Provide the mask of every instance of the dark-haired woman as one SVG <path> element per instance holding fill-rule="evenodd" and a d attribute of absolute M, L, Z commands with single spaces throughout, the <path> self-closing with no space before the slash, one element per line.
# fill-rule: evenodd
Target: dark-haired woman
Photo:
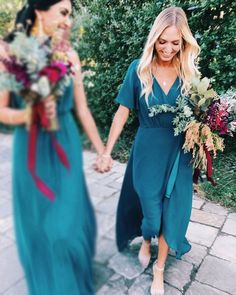
<path fill-rule="evenodd" d="M 82 82 L 79 57 L 72 49 L 68 53 L 75 70 L 75 76 L 70 86 L 66 89 L 64 95 L 59 100 L 55 111 L 55 103 L 46 100 L 45 106 L 48 118 L 54 118 L 56 110 L 60 129 L 55 134 L 56 140 L 62 147 L 68 159 L 70 166 L 69 171 L 62 165 L 53 146 L 50 133 L 39 129 L 37 141 L 36 168 L 36 173 L 55 193 L 54 203 L 45 197 L 36 186 L 27 166 L 29 134 L 25 127 L 28 117 L 21 98 L 16 96 L 12 97 L 14 108 L 10 108 L 10 94 L 6 92 L 0 93 L 0 122 L 16 126 L 14 136 L 13 159 L 13 197 L 16 239 L 20 258 L 24 271 L 30 295 L 89 295 L 94 294 L 92 282 L 92 272 L 91 267 L 96 235 L 94 213 L 88 196 L 82 168 L 82 156 L 80 138 L 76 124 L 71 114 L 71 110 L 74 104 L 80 121 L 98 154 L 102 153 L 104 148 L 92 116 L 88 108 Z M 57 1 L 39 0 L 29 1 L 29 2 L 18 14 L 15 24 L 22 23 L 24 27 L 29 29 L 29 33 L 37 36 L 42 30 L 49 36 L 58 28 L 68 30 L 71 25 L 70 17 L 72 10 L 72 3 L 68 0 Z M 2 56 L 6 53 L 1 47 Z M 5 68 L 0 64 L 2 72 Z"/>

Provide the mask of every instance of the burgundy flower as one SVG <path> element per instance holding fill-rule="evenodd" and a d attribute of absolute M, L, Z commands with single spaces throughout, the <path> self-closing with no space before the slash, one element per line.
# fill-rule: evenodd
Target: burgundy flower
<path fill-rule="evenodd" d="M 30 84 L 30 79 L 28 74 L 27 72 L 27 68 L 23 65 L 18 64 L 15 57 L 10 57 L 9 59 L 5 59 L 1 60 L 6 68 L 7 72 L 15 77 L 15 79 L 23 84 L 25 88 L 29 88 L 31 83 Z"/>
<path fill-rule="evenodd" d="M 219 101 L 214 101 L 209 107 L 207 111 L 207 115 L 204 123 L 205 123 L 209 126 L 212 131 L 218 131 L 220 135 L 227 134 L 228 132 L 228 127 L 227 129 L 228 121 L 228 117 L 229 115 L 227 111 L 227 105 L 218 100 Z"/>
<path fill-rule="evenodd" d="M 52 62 L 50 66 L 44 67 L 40 72 L 40 76 L 47 76 L 49 80 L 52 84 L 55 84 L 62 78 L 66 75 L 68 70 L 66 65 L 60 62 L 55 61 L 53 62 Z"/>

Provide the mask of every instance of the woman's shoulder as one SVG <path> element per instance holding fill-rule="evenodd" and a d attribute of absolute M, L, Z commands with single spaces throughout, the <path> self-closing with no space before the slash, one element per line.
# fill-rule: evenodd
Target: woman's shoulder
<path fill-rule="evenodd" d="M 135 69 L 136 70 L 140 62 L 140 59 L 135 59 L 130 63 L 129 67 Z"/>
<path fill-rule="evenodd" d="M 128 74 L 135 77 L 136 78 L 138 78 L 138 74 L 137 73 L 138 67 L 140 60 L 141 59 L 134 59 L 130 64 L 128 68 Z"/>

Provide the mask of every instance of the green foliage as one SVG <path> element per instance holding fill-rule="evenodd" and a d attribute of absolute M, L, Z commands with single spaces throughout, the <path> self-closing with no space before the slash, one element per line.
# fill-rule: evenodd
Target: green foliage
<path fill-rule="evenodd" d="M 218 202 L 227 207 L 229 207 L 236 211 L 236 144 L 235 137 L 232 141 L 231 138 L 226 138 L 226 148 L 224 153 L 218 154 L 217 158 L 213 161 L 213 165 L 214 169 L 213 175 L 218 185 L 214 187 L 208 182 L 202 182 L 201 187 L 204 191 L 206 193 L 206 197 L 211 200 Z"/>
<path fill-rule="evenodd" d="M 0 11 L 0 37 L 5 35 L 8 30 L 10 24 L 12 20 L 10 13 L 4 11 Z"/>
<path fill-rule="evenodd" d="M 149 117 L 152 117 L 161 113 L 164 113 L 169 112 L 175 114 L 173 119 L 172 121 L 174 128 L 174 135 L 177 136 L 185 131 L 189 123 L 196 119 L 193 115 L 193 110 L 189 107 L 189 103 L 186 97 L 180 95 L 177 99 L 176 102 L 176 106 L 172 106 L 168 104 L 155 105 L 150 107 L 149 108 Z"/>
<path fill-rule="evenodd" d="M 24 1 L 22 0 L 12 0 L 10 1 L 0 0 L 0 38 L 4 36 L 13 28 L 15 16 L 17 11 L 22 7 Z"/>

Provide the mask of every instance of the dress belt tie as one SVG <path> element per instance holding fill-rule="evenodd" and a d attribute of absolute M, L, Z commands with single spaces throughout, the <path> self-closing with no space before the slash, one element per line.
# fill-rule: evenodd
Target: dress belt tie
<path fill-rule="evenodd" d="M 171 173 L 169 177 L 167 185 L 166 192 L 165 196 L 168 198 L 170 198 L 176 181 L 178 170 L 180 158 L 180 149 L 178 149 L 178 151 L 174 164 L 172 168 Z"/>

